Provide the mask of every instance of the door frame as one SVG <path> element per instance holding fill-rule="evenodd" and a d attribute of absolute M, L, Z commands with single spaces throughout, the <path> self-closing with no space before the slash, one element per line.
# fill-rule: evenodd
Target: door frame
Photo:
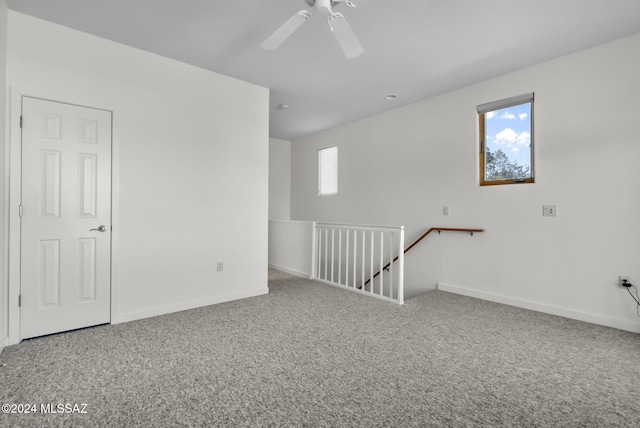
<path fill-rule="evenodd" d="M 8 314 L 8 345 L 13 345 L 21 342 L 21 316 L 19 302 L 21 283 L 21 221 L 19 213 L 22 191 L 22 130 L 20 125 L 23 97 L 27 97 L 107 111 L 111 112 L 111 125 L 112 129 L 111 138 L 111 224 L 113 229 L 114 217 L 114 162 L 113 109 L 98 108 L 77 103 L 61 101 L 41 96 L 24 93 L 18 88 L 11 86 L 9 90 L 10 101 L 9 112 L 9 130 L 8 153 L 9 162 L 8 235 L 8 249 L 7 253 L 8 263 L 8 300 L 7 304 Z M 112 232 L 111 241 L 110 290 L 111 324 L 114 316 L 114 301 L 113 260 L 114 236 Z"/>

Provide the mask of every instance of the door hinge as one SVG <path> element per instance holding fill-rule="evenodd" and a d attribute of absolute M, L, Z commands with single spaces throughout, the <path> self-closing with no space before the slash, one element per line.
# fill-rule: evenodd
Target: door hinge
<path fill-rule="evenodd" d="M 22 205 L 20 204 L 18 208 L 19 210 L 19 214 L 18 212 L 19 218 L 22 218 Z"/>
<path fill-rule="evenodd" d="M 20 119 L 20 128 L 23 128 L 23 117 L 21 114 Z"/>
<path fill-rule="evenodd" d="M 21 295 L 19 295 L 18 298 L 18 306 L 21 307 Z"/>

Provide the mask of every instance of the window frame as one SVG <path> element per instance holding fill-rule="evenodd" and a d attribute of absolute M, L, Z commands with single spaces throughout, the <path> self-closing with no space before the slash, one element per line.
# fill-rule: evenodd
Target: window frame
<path fill-rule="evenodd" d="M 488 103 L 477 106 L 479 128 L 479 186 L 485 186 L 535 183 L 534 127 L 534 93 L 529 93 L 518 96 Z M 531 177 L 502 180 L 485 180 L 485 157 L 486 151 L 485 114 L 494 111 L 516 106 L 524 104 L 530 104 L 530 116 L 529 120 L 530 126 L 530 165 Z"/>
<path fill-rule="evenodd" d="M 339 191 L 339 148 L 337 143 L 319 148 L 317 149 L 318 167 L 318 196 L 334 196 L 338 195 Z M 331 149 L 335 148 L 336 152 L 335 159 L 335 193 L 323 193 L 322 190 L 323 178 L 322 157 L 321 153 L 325 150 Z"/>

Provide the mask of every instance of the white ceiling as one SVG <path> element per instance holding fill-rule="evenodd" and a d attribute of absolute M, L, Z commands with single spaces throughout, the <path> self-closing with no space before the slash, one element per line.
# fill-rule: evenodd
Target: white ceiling
<path fill-rule="evenodd" d="M 276 51 L 265 51 L 259 46 L 272 32 L 299 10 L 309 9 L 304 0 L 6 0 L 11 9 L 270 88 L 271 92 L 270 136 L 290 140 L 432 96 L 627 35 L 640 32 L 640 0 L 354 0 L 357 9 L 340 4 L 335 10 L 344 14 L 364 48 L 364 53 L 359 58 L 347 59 L 329 30 L 324 16 L 316 13 Z M 387 101 L 384 96 L 391 93 L 398 94 L 397 100 Z M 276 109 L 279 104 L 289 104 L 289 110 Z"/>

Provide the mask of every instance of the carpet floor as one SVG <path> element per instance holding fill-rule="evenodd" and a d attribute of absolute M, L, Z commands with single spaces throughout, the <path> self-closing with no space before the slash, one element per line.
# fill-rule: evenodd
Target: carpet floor
<path fill-rule="evenodd" d="M 0 399 L 2 403 L 36 405 L 36 411 L 28 414 L 2 414 L 0 425 L 10 427 L 76 426 L 81 427 L 281 427 L 639 427 L 640 419 L 640 337 L 636 334 L 438 291 L 429 292 L 400 306 L 273 271 L 267 295 L 122 324 L 101 326 L 29 340 L 6 348 L 0 357 Z"/>

